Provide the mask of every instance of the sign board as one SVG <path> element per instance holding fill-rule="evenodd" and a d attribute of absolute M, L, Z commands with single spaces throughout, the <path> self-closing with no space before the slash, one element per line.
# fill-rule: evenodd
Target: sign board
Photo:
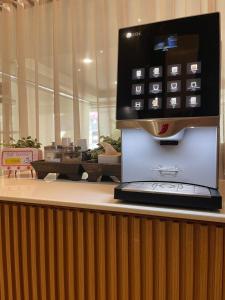
<path fill-rule="evenodd" d="M 2 148 L 1 153 L 1 167 L 6 170 L 24 170 L 31 169 L 31 162 L 39 159 L 39 156 L 40 150 L 33 148 Z"/>

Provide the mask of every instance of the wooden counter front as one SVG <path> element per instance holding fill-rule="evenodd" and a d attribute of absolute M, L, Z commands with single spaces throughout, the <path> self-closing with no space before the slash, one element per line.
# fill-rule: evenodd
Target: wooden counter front
<path fill-rule="evenodd" d="M 111 192 L 114 186 L 82 184 L 83 190 L 78 190 L 79 184 L 61 182 L 55 183 L 48 183 L 32 180 L 29 185 L 26 180 L 18 179 L 19 180 L 0 181 L 1 188 L 0 203 L 0 300 L 7 300 L 107 300 L 225 300 L 225 234 L 224 213 L 196 212 L 191 216 L 191 211 L 166 209 L 142 206 L 142 210 L 135 206 L 121 206 L 115 201 L 111 203 L 108 197 L 112 197 Z M 86 199 L 92 209 L 86 206 L 75 197 L 73 202 L 70 193 L 74 187 L 74 192 Z M 100 197 L 94 200 L 97 196 L 97 189 Z M 61 203 L 59 193 L 61 188 Z M 38 191 L 38 198 L 34 191 Z M 17 192 L 18 198 L 14 198 Z"/>
<path fill-rule="evenodd" d="M 29 205 L 0 203 L 0 290 L 1 300 L 55 299 L 100 300 L 155 300 L 159 299 L 184 300 L 193 299 L 204 300 L 208 299 L 217 300 L 225 299 L 225 261 L 225 230 L 224 225 L 207 223 L 139 216 L 75 209 L 43 207 Z"/>

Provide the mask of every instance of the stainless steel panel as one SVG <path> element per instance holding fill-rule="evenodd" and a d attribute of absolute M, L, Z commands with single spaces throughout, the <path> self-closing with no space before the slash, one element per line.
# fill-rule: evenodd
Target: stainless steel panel
<path fill-rule="evenodd" d="M 146 131 L 142 129 L 122 129 L 122 182 L 149 181 L 166 181 L 186 183 L 200 185 L 213 188 L 217 188 L 217 127 L 204 127 L 202 128 L 189 128 L 185 129 L 183 137 L 176 146 L 160 145 L 159 141 Z"/>

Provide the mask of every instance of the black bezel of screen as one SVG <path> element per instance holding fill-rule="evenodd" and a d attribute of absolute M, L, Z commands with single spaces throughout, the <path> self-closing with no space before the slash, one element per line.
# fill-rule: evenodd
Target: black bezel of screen
<path fill-rule="evenodd" d="M 146 119 L 157 118 L 180 117 L 215 116 L 219 115 L 220 62 L 220 42 L 219 19 L 219 13 L 209 14 L 184 18 L 121 29 L 119 33 L 118 77 L 117 80 L 117 120 L 130 119 Z M 148 100 L 151 96 L 148 91 L 148 86 L 150 81 L 149 74 L 150 66 L 163 65 L 163 87 L 166 91 L 166 81 L 175 79 L 167 76 L 167 71 L 161 56 L 152 52 L 158 52 L 153 50 L 156 36 L 174 35 L 175 33 L 178 38 L 178 48 L 179 46 L 179 36 L 192 35 L 198 36 L 199 47 L 197 58 L 190 57 L 186 63 L 194 61 L 201 61 L 201 74 L 189 75 L 186 72 L 186 65 L 182 63 L 182 75 L 175 78 L 182 81 L 182 107 L 179 109 L 166 109 L 166 97 L 172 96 L 165 92 L 160 95 L 163 99 L 162 109 L 158 110 L 148 110 Z M 139 80 L 132 80 L 132 69 L 140 67 L 145 67 L 145 79 L 141 81 L 145 83 L 145 93 L 138 98 L 144 99 L 144 110 L 138 111 L 131 108 L 132 99 L 137 99 L 139 96 L 131 96 L 131 87 L 133 83 L 139 83 Z M 186 95 L 190 95 L 190 93 L 186 93 L 185 88 L 184 80 L 190 78 L 201 78 L 201 107 L 189 108 L 185 107 L 186 99 Z M 174 57 L 173 64 L 180 64 L 179 57 Z M 127 38 L 125 35 L 130 31 L 133 37 Z M 199 94 L 199 92 L 193 92 L 192 94 Z M 160 79 L 155 80 L 160 82 Z"/>

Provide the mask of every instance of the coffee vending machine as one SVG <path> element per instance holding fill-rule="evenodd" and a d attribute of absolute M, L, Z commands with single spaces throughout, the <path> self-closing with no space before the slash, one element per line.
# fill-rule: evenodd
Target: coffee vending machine
<path fill-rule="evenodd" d="M 119 35 L 118 71 L 117 90 L 117 128 L 121 129 L 122 139 L 122 183 L 115 190 L 115 198 L 120 200 L 138 203 L 215 210 L 221 208 L 222 202 L 218 187 L 219 118 L 220 88 L 220 27 L 219 12 L 202 15 L 171 20 L 121 29 Z"/>

